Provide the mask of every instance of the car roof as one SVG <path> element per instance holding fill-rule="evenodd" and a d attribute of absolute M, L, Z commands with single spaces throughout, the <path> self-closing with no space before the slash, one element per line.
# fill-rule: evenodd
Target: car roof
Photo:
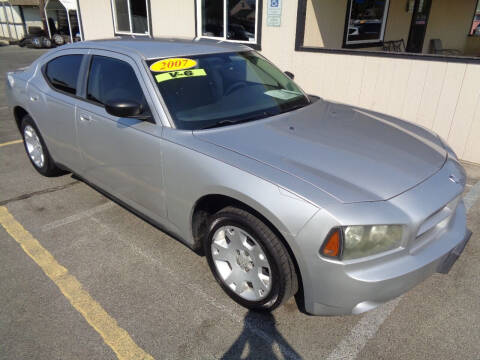
<path fill-rule="evenodd" d="M 204 54 L 217 53 L 234 52 L 251 50 L 251 48 L 242 44 L 228 42 L 208 39 L 197 39 L 199 40 L 166 38 L 160 39 L 141 39 L 135 38 L 131 39 L 119 38 L 114 39 L 96 40 L 78 42 L 62 46 L 61 49 L 68 49 L 82 48 L 108 50 L 129 54 L 133 52 L 145 59 L 151 59 L 164 57 L 181 56 L 190 56 Z"/>

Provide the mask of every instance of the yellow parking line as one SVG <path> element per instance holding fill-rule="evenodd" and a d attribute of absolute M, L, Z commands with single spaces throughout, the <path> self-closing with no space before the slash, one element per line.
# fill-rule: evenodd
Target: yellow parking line
<path fill-rule="evenodd" d="M 113 350 L 119 359 L 153 359 L 153 357 L 147 353 L 136 344 L 125 330 L 121 328 L 113 318 L 83 289 L 81 284 L 73 275 L 69 274 L 68 270 L 57 262 L 53 256 L 10 214 L 6 207 L 0 207 L 0 223 L 9 234 L 35 262 L 43 271 L 57 286 L 65 297 L 69 300 L 72 305 L 100 335 L 108 346 Z"/>
<path fill-rule="evenodd" d="M 15 141 L 11 141 L 3 143 L 0 144 L 0 147 L 2 147 L 15 144 L 21 143 L 24 141 L 22 140 L 13 140 Z"/>

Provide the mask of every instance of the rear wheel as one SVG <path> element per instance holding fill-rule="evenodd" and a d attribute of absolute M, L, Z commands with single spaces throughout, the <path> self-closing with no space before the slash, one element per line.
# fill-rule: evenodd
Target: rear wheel
<path fill-rule="evenodd" d="M 239 304 L 250 309 L 271 311 L 286 301 L 298 291 L 298 282 L 294 265 L 287 250 L 282 242 L 268 226 L 252 214 L 242 209 L 232 207 L 228 207 L 221 210 L 213 216 L 209 228 L 209 232 L 204 244 L 204 249 L 210 268 L 216 279 L 226 293 Z"/>
<path fill-rule="evenodd" d="M 41 174 L 48 177 L 60 175 L 65 173 L 57 167 L 50 155 L 43 139 L 37 127 L 29 115 L 25 115 L 21 124 L 21 130 L 24 142 L 26 152 L 34 168 Z"/>

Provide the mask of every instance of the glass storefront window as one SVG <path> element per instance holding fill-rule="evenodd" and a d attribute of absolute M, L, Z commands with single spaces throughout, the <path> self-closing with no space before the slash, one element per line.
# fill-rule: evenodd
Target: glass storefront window
<path fill-rule="evenodd" d="M 389 0 L 351 0 L 350 4 L 350 8 L 346 38 L 346 45 L 381 42 L 383 39 L 384 34 L 386 13 L 387 13 Z"/>
<path fill-rule="evenodd" d="M 224 37 L 224 0 L 202 0 L 202 35 L 210 37 Z"/>
<path fill-rule="evenodd" d="M 139 34 L 144 35 L 149 33 L 148 11 L 147 0 L 112 0 L 112 6 L 115 24 L 115 29 L 117 33 L 130 34 Z"/>
<path fill-rule="evenodd" d="M 198 11 L 200 20 L 199 23 L 201 36 L 204 37 L 218 38 L 226 40 L 242 42 L 256 43 L 257 39 L 257 16 L 258 0 L 201 0 Z"/>
<path fill-rule="evenodd" d="M 230 0 L 228 3 L 228 19 L 227 17 L 228 28 L 227 39 L 254 42 L 255 40 L 255 29 L 256 7 L 256 0 Z"/>

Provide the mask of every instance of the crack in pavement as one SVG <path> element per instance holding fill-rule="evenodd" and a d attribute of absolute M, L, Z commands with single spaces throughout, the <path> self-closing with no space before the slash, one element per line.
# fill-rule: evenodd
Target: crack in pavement
<path fill-rule="evenodd" d="M 24 200 L 30 198 L 34 196 L 45 194 L 58 191 L 61 190 L 66 189 L 80 182 L 81 181 L 76 181 L 78 180 L 62 185 L 45 189 L 24 194 L 20 195 L 16 197 L 1 201 L 0 202 L 0 206 L 3 206 L 13 202 Z"/>

